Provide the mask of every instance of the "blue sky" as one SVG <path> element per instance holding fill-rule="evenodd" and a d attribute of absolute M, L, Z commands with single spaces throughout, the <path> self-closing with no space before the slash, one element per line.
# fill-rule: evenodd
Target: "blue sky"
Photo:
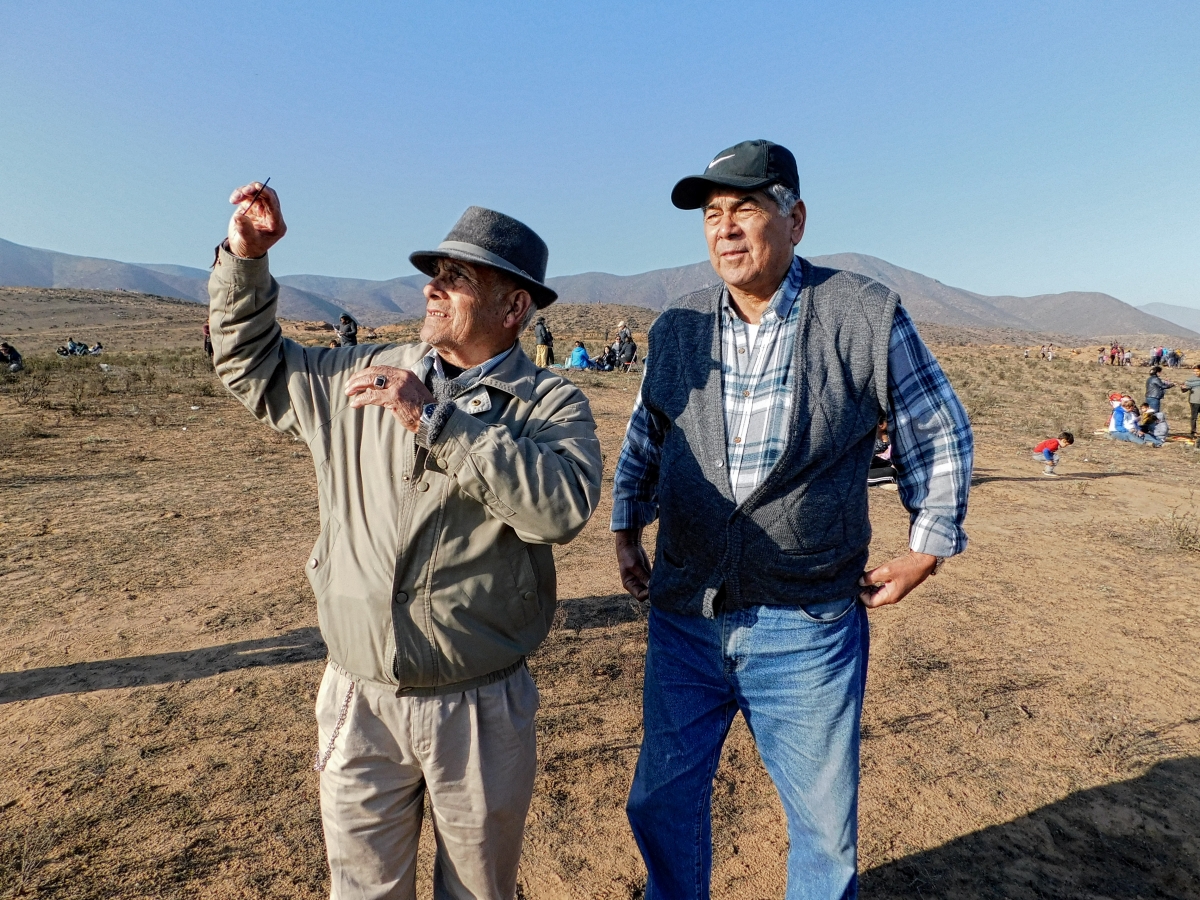
<path fill-rule="evenodd" d="M 596 270 L 626 274 L 704 259 L 699 214 L 676 211 L 668 201 L 671 184 L 738 140 L 765 136 L 794 150 L 810 215 L 802 253 L 863 252 L 988 295 L 1098 289 L 1137 304 L 1159 301 L 1200 308 L 1200 3 L 969 3 L 303 3 L 49 2 L 0 4 L 0 237 L 23 244 L 130 261 L 207 265 L 229 212 L 225 200 L 233 186 L 271 175 L 291 230 L 272 256 L 274 270 L 378 278 L 410 274 L 407 253 L 436 244 L 468 204 L 491 206 L 523 219 L 548 240 L 551 275 Z"/>

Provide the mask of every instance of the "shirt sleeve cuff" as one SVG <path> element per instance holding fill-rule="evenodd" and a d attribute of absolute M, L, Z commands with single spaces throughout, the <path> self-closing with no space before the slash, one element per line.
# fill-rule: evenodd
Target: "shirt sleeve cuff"
<path fill-rule="evenodd" d="M 645 527 L 657 519 L 658 512 L 656 503 L 633 500 L 620 500 L 614 499 L 611 526 L 613 532 Z"/>
<path fill-rule="evenodd" d="M 967 537 L 965 532 L 952 518 L 921 513 L 914 519 L 910 531 L 909 545 L 911 550 L 943 558 L 947 558 L 963 552 L 967 545 Z"/>
<path fill-rule="evenodd" d="M 456 407 L 451 401 L 445 401 L 436 405 L 432 413 L 428 416 L 423 412 L 421 417 L 420 426 L 416 434 L 416 441 L 419 446 L 429 449 L 436 443 L 442 431 Z"/>
<path fill-rule="evenodd" d="M 217 248 L 217 257 L 214 269 L 217 278 L 228 284 L 254 285 L 269 282 L 270 277 L 268 253 L 258 258 L 244 258 L 236 256 L 227 247 L 223 241 Z"/>

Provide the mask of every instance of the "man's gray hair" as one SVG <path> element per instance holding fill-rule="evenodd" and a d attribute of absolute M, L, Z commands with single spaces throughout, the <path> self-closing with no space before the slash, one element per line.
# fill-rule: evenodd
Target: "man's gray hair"
<path fill-rule="evenodd" d="M 799 193 L 792 190 L 783 184 L 776 182 L 768 187 L 766 191 L 775 201 L 781 215 L 786 217 L 790 215 L 795 206 L 800 200 Z"/>

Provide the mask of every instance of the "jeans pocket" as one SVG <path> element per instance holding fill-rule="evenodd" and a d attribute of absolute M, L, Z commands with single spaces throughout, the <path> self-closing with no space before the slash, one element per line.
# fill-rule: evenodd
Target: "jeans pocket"
<path fill-rule="evenodd" d="M 832 624 L 840 621 L 848 615 L 855 607 L 858 601 L 856 595 L 851 597 L 802 605 L 797 608 L 802 616 L 810 621 L 820 624 Z"/>

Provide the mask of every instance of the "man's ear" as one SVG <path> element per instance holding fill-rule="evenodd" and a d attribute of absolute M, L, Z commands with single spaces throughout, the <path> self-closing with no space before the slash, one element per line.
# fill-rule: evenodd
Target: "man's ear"
<path fill-rule="evenodd" d="M 801 241 L 804 234 L 807 214 L 805 203 L 801 199 L 795 205 L 790 216 L 792 228 L 791 238 L 794 245 L 798 245 Z"/>
<path fill-rule="evenodd" d="M 533 303 L 530 293 L 524 289 L 518 289 L 509 293 L 505 299 L 506 314 L 502 324 L 506 328 L 514 328 L 519 327 L 527 315 Z"/>

